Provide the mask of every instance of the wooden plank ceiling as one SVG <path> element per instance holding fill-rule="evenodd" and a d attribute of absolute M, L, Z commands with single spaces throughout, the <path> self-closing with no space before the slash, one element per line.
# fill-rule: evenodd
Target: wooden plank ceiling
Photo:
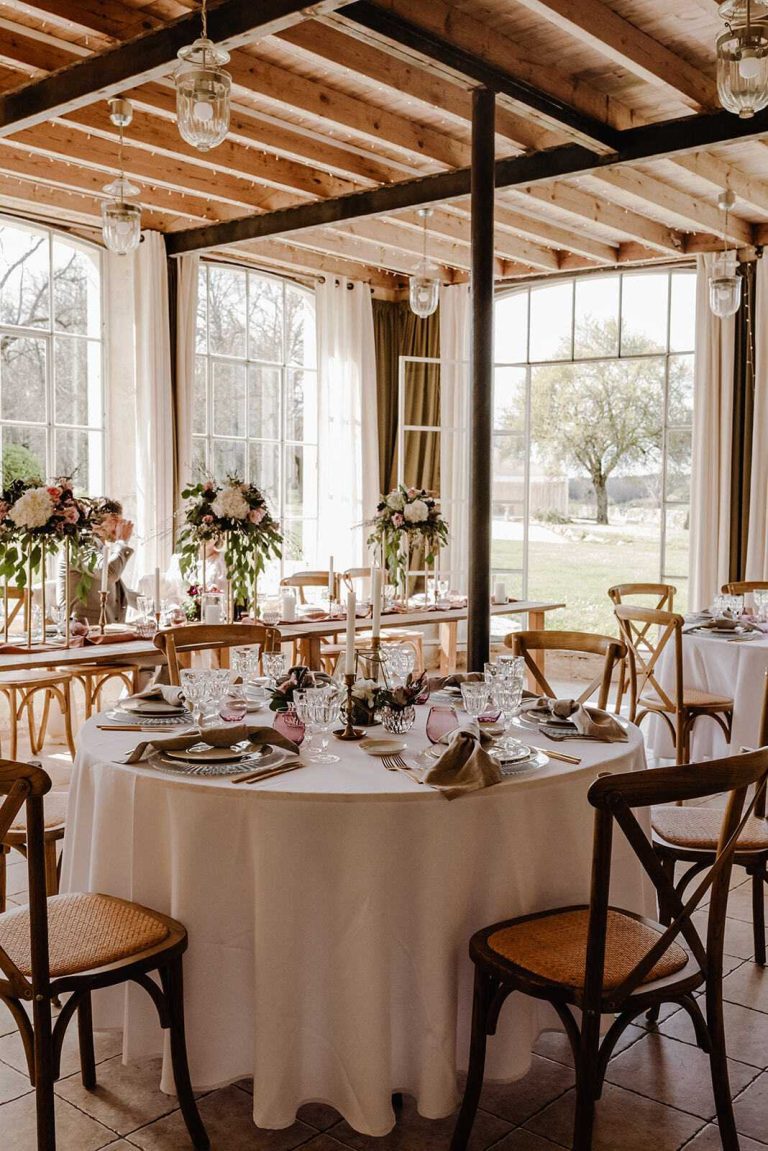
<path fill-rule="evenodd" d="M 605 154 L 612 132 L 718 110 L 713 43 L 722 26 L 713 0 L 457 0 L 378 0 L 362 5 L 330 0 L 232 38 L 233 105 L 230 136 L 205 156 L 183 143 L 176 129 L 172 69 L 147 61 L 124 78 L 115 71 L 111 88 L 134 101 L 134 121 L 126 131 L 125 171 L 139 187 L 144 226 L 171 234 L 462 168 L 469 163 L 472 62 L 478 60 L 507 79 L 497 104 L 497 159 L 575 142 Z M 722 219 L 714 201 L 725 185 L 737 195 L 728 239 L 747 252 L 768 234 L 768 147 L 757 136 L 675 156 L 498 190 L 495 267 L 499 281 L 574 270 L 684 259 L 717 246 Z M 0 209 L 56 222 L 98 239 L 102 187 L 115 173 L 118 137 L 108 118 L 104 83 L 88 94 L 50 107 L 0 128 Z M 198 5 L 174 0 L 0 0 L 0 102 L 11 92 L 189 15 Z M 333 225 L 314 226 L 217 248 L 218 255 L 297 275 L 344 275 L 369 281 L 381 293 L 400 292 L 421 257 L 421 222 L 414 207 Z M 446 283 L 466 280 L 470 263 L 468 202 L 466 196 L 435 205 L 429 249 Z M 404 19 L 431 42 L 444 41 L 459 55 L 431 60 L 418 39 L 405 46 L 386 35 L 386 20 Z M 29 91 L 11 107 L 36 106 Z M 262 4 L 252 4 L 254 25 Z"/>

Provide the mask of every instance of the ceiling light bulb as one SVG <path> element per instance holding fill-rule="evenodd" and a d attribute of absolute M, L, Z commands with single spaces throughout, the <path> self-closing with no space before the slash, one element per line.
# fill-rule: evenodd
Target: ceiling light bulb
<path fill-rule="evenodd" d="M 739 63 L 739 73 L 746 79 L 755 79 L 759 75 L 761 68 L 761 61 L 759 57 L 751 52 L 745 51 Z"/>
<path fill-rule="evenodd" d="M 196 118 L 204 122 L 207 122 L 211 120 L 213 116 L 213 110 L 211 105 L 209 102 L 198 99 L 194 105 L 193 113 Z"/>

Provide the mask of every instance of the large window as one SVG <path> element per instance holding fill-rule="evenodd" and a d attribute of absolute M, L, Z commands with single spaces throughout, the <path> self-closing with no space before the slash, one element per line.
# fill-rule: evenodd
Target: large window
<path fill-rule="evenodd" d="M 691 271 L 654 271 L 593 276 L 526 287 L 498 297 L 496 304 L 494 459 L 493 566 L 518 596 L 563 599 L 569 606 L 559 625 L 603 630 L 612 623 L 606 589 L 614 582 L 664 580 L 679 588 L 676 606 L 685 607 L 687 591 L 695 298 L 695 274 Z"/>
<path fill-rule="evenodd" d="M 78 489 L 95 493 L 103 491 L 104 419 L 102 376 L 101 258 L 98 248 L 51 230 L 0 218 L 0 446 L 4 487 L 15 478 L 42 479 L 71 474 Z"/>
<path fill-rule="evenodd" d="M 317 527 L 317 384 L 314 294 L 291 282 L 228 265 L 201 262 L 198 297 L 197 350 L 193 433 L 194 459 L 199 470 L 221 479 L 232 473 L 258 485 L 268 497 L 274 514 L 280 519 L 286 540 L 284 561 L 313 560 Z"/>

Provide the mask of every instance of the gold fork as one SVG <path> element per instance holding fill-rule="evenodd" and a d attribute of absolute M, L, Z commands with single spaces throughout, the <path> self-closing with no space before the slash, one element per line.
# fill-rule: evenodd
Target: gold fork
<path fill-rule="evenodd" d="M 398 771 L 405 775 L 415 784 L 421 785 L 422 781 L 416 775 L 413 771 L 399 755 L 382 757 L 383 764 L 387 770 L 394 771 Z"/>

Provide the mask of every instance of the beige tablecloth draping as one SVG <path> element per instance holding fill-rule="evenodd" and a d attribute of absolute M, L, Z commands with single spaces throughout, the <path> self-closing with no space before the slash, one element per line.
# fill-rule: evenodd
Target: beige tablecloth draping
<path fill-rule="evenodd" d="M 259 1127 L 287 1128 L 304 1102 L 321 1101 L 335 1106 L 358 1132 L 383 1136 L 394 1124 L 391 1096 L 396 1090 L 412 1094 L 424 1117 L 445 1117 L 457 1103 L 456 1074 L 468 1050 L 472 971 L 466 948 L 471 932 L 498 919 L 588 898 L 593 814 L 585 795 L 598 770 L 641 770 L 645 763 L 642 739 L 633 727 L 627 744 L 566 743 L 556 747 L 583 757 L 579 767 L 558 762 L 451 802 L 349 744 L 333 743 L 341 762 L 307 767 L 253 787 L 163 774 L 144 764 L 118 765 L 142 734 L 99 731 L 93 719 L 82 728 L 72 785 L 61 889 L 102 891 L 141 902 L 179 918 L 190 931 L 185 974 L 188 1049 L 195 1088 L 212 1088 L 250 1075 L 254 1078 L 253 1115 Z M 517 996 L 506 1005 L 487 1065 L 490 1079 L 511 1080 L 526 1074 L 537 1035 L 560 1024 L 546 1006 Z M 131 988 L 96 993 L 96 1025 L 124 1028 L 124 1057 L 145 1057 L 163 1050 L 153 1007 L 142 991 Z M 652 912 L 638 866 L 618 836 L 613 900 L 636 910 Z M 426 747 L 424 706 L 407 740 L 410 754 Z M 167 1049 L 162 1088 L 173 1090 Z"/>
<path fill-rule="evenodd" d="M 683 673 L 685 686 L 732 698 L 734 702 L 733 732 L 730 748 L 720 727 L 713 719 L 698 718 L 693 729 L 691 755 L 693 762 L 737 753 L 741 747 L 756 747 L 768 662 L 768 637 L 732 642 L 728 639 L 696 632 L 683 635 Z M 670 757 L 674 755 L 671 738 L 666 725 L 651 716 L 642 723 L 647 732 L 649 749 L 659 756 Z M 672 692 L 674 685 L 674 655 L 669 644 L 660 657 L 658 679 L 664 689 Z"/>

